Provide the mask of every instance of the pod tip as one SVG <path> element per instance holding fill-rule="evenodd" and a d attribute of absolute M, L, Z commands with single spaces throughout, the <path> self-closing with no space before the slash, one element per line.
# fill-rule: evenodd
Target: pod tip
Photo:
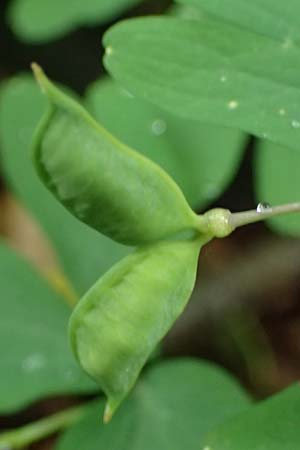
<path fill-rule="evenodd" d="M 113 414 L 113 412 L 110 406 L 109 402 L 107 402 L 105 408 L 103 418 L 104 425 L 105 424 L 109 423 L 112 418 Z"/>
<path fill-rule="evenodd" d="M 31 68 L 37 81 L 39 84 L 42 91 L 45 92 L 45 84 L 46 76 L 43 70 L 37 63 L 33 62 L 31 64 Z"/>
<path fill-rule="evenodd" d="M 121 401 L 121 399 L 116 397 L 109 397 L 106 403 L 104 411 L 103 420 L 104 424 L 106 424 L 110 422 L 112 418 L 119 406 Z"/>

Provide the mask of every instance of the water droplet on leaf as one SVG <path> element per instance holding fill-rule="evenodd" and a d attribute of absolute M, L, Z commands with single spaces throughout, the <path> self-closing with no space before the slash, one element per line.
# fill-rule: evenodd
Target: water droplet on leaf
<path fill-rule="evenodd" d="M 166 132 L 167 126 L 166 122 L 162 119 L 157 119 L 153 121 L 151 127 L 152 132 L 157 136 L 161 136 L 162 135 Z"/>
<path fill-rule="evenodd" d="M 44 368 L 46 364 L 46 360 L 44 356 L 41 354 L 36 353 L 36 354 L 29 355 L 22 363 L 22 367 L 24 371 L 29 372 L 30 372 Z"/>
<path fill-rule="evenodd" d="M 113 52 L 113 50 L 111 46 L 108 46 L 105 50 L 105 52 L 106 56 L 110 56 Z"/>
<path fill-rule="evenodd" d="M 236 100 L 231 100 L 228 104 L 228 108 L 231 110 L 233 110 L 237 108 L 239 104 Z"/>
<path fill-rule="evenodd" d="M 297 120 L 293 120 L 292 123 L 292 127 L 295 128 L 299 128 L 300 126 L 300 122 Z"/>

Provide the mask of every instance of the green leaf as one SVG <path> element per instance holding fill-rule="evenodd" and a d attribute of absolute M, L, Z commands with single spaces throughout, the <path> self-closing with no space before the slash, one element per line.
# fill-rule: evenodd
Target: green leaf
<path fill-rule="evenodd" d="M 83 25 L 93 25 L 113 19 L 127 9 L 141 2 L 141 0 L 88 0 L 84 1 L 72 0 L 63 1 L 57 0 L 12 0 L 7 11 L 7 20 L 10 25 L 19 38 L 26 42 L 32 43 L 37 42 L 44 42 L 61 37 L 76 28 Z"/>
<path fill-rule="evenodd" d="M 36 174 L 30 156 L 30 147 L 34 130 L 45 108 L 45 100 L 33 79 L 26 75 L 20 75 L 0 85 L 0 134 L 1 156 L 1 169 L 10 187 L 42 226 L 53 243 L 66 274 L 80 294 L 86 291 L 99 277 L 103 273 L 123 256 L 128 253 L 127 249 L 98 234 L 73 218 L 52 196 L 42 184 Z"/>
<path fill-rule="evenodd" d="M 235 174 L 240 160 L 245 141 L 245 135 L 239 131 L 226 128 L 219 128 L 194 121 L 182 119 L 133 96 L 111 80 L 107 79 L 96 82 L 89 87 L 86 96 L 86 105 L 96 119 L 114 135 L 127 145 L 136 149 L 144 155 L 158 164 L 169 173 L 180 187 L 191 205 L 195 207 L 202 207 L 223 192 Z"/>
<path fill-rule="evenodd" d="M 211 433 L 209 437 L 205 439 L 206 446 L 202 448 L 208 450 L 235 450 L 239 449 L 246 450 L 270 450 L 296 449 L 299 447 L 300 435 L 300 418 L 299 414 L 300 404 L 300 387 L 298 383 L 254 407 L 225 423 Z"/>
<path fill-rule="evenodd" d="M 93 406 L 85 418 L 75 426 L 69 429 L 58 442 L 56 450 L 74 450 L 74 448 L 83 448 L 87 450 L 97 450 L 101 448 L 112 450 L 180 450 L 184 449 L 193 450 L 199 450 L 204 436 L 207 432 L 218 424 L 249 407 L 250 402 L 247 396 L 232 378 L 220 369 L 210 364 L 190 359 L 179 359 L 171 361 L 167 361 L 148 370 L 112 422 L 107 425 L 101 425 L 99 418 L 100 412 L 98 407 Z"/>
<path fill-rule="evenodd" d="M 252 0 L 250 3 L 243 0 L 226 0 L 226 2 L 221 2 L 218 0 L 175 0 L 179 3 L 192 6 L 199 7 L 201 11 L 211 14 L 215 17 L 238 25 L 255 32 L 276 38 L 282 38 L 287 43 L 300 38 L 300 30 L 299 32 L 300 21 L 299 17 L 300 13 L 300 5 L 298 0 L 288 0 L 284 2 L 274 2 L 274 0 Z"/>
<path fill-rule="evenodd" d="M 36 168 L 45 185 L 68 210 L 82 221 L 116 241 L 129 245 L 138 245 L 163 239 L 182 232 L 193 233 L 199 230 L 200 219 L 190 208 L 176 183 L 158 166 L 120 142 L 99 124 L 76 102 L 64 94 L 49 81 L 38 66 L 33 66 L 38 80 L 49 99 L 49 109 L 37 131 L 33 145 Z"/>
<path fill-rule="evenodd" d="M 143 18 L 121 22 L 110 29 L 105 35 L 104 42 L 106 49 L 105 65 L 111 74 L 130 92 L 182 117 L 200 120 L 241 129 L 256 135 L 299 150 L 300 138 L 300 83 L 299 79 L 300 59 L 300 50 L 295 46 L 228 24 L 206 18 L 195 20 L 169 18 Z"/>
<path fill-rule="evenodd" d="M 10 413 L 42 397 L 59 394 L 95 391 L 97 386 L 90 381 L 77 365 L 70 352 L 66 336 L 66 328 L 70 311 L 63 299 L 50 289 L 47 283 L 43 281 L 31 266 L 18 256 L 2 242 L 0 242 L 0 369 L 1 376 L 0 389 L 0 413 Z"/>
<path fill-rule="evenodd" d="M 293 202 L 299 202 L 300 196 L 300 181 L 299 176 L 300 156 L 299 152 L 279 146 L 267 141 L 260 141 L 257 145 L 255 163 L 255 183 L 256 195 L 258 202 L 266 202 L 273 206 Z M 268 220 L 268 224 L 276 231 L 294 236 L 300 236 L 300 213 L 291 214 L 273 218 Z"/>
<path fill-rule="evenodd" d="M 72 347 L 81 365 L 98 383 L 108 398 L 103 421 L 108 421 L 133 386 L 142 368 L 154 349 L 182 312 L 190 296 L 195 282 L 199 250 L 209 239 L 199 238 L 193 241 L 178 241 L 164 242 L 138 249 L 115 266 L 96 283 L 77 305 L 71 317 L 69 330 Z"/>

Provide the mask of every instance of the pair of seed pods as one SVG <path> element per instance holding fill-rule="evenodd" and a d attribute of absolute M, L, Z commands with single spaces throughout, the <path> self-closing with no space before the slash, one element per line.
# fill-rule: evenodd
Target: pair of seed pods
<path fill-rule="evenodd" d="M 80 300 L 70 319 L 69 332 L 72 348 L 83 369 L 98 382 L 107 397 L 104 421 L 108 421 L 132 387 L 152 351 L 167 332 L 185 307 L 194 286 L 199 252 L 201 248 L 215 233 L 210 228 L 212 221 L 203 216 L 198 216 L 191 210 L 178 186 L 160 167 L 123 144 L 104 129 L 75 101 L 63 93 L 49 80 L 35 63 L 33 69 L 40 86 L 49 99 L 49 107 L 36 132 L 33 148 L 34 161 L 37 171 L 45 185 L 74 216 L 117 242 L 137 247 L 135 251 L 110 269 Z"/>

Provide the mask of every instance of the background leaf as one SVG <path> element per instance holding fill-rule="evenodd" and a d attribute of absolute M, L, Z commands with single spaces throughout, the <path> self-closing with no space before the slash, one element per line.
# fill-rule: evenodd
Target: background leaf
<path fill-rule="evenodd" d="M 20 408 L 37 399 L 55 394 L 85 392 L 97 390 L 96 386 L 81 370 L 73 358 L 69 348 L 66 333 L 68 319 L 70 314 L 70 310 L 62 298 L 52 291 L 46 282 L 42 280 L 32 267 L 1 242 L 0 247 L 0 369 L 1 376 L 0 391 L 0 413 L 9 413 Z"/>
<path fill-rule="evenodd" d="M 224 424 L 219 428 L 212 432 L 209 437 L 205 439 L 206 444 L 205 449 L 216 450 L 235 450 L 239 449 L 248 450 L 259 450 L 270 449 L 274 450 L 291 449 L 295 449 L 299 446 L 300 434 L 300 418 L 299 414 L 300 404 L 300 387 L 298 383 L 291 387 L 250 409 Z"/>
<path fill-rule="evenodd" d="M 288 0 L 288 2 L 275 2 L 272 0 L 252 0 L 250 3 L 243 0 L 226 0 L 226 2 L 221 2 L 218 0 L 175 0 L 179 3 L 192 6 L 199 7 L 201 11 L 209 13 L 216 17 L 229 22 L 234 23 L 247 29 L 276 38 L 281 38 L 286 40 L 286 42 L 291 41 L 300 37 L 299 27 L 300 25 L 300 5 L 298 0 Z"/>
<path fill-rule="evenodd" d="M 129 92 L 123 89 L 110 79 L 104 79 L 96 82 L 89 87 L 86 94 L 86 106 L 100 123 L 123 142 L 157 163 L 167 171 L 179 185 L 191 205 L 198 208 L 202 207 L 222 192 L 236 173 L 240 161 L 246 138 L 244 134 L 235 130 L 202 124 L 197 121 L 186 120 L 175 116 L 149 103 L 132 96 Z"/>
<path fill-rule="evenodd" d="M 300 180 L 299 176 L 300 158 L 299 152 L 276 145 L 266 140 L 258 142 L 256 147 L 255 168 L 255 182 L 256 196 L 259 202 L 262 201 L 275 205 L 293 202 L 298 202 L 300 197 Z M 288 215 L 271 218 L 268 222 L 273 229 L 282 233 L 296 236 L 300 235 L 300 213 L 294 213 Z"/>
<path fill-rule="evenodd" d="M 299 81 L 300 51 L 297 47 L 243 29 L 239 27 L 206 18 L 195 20 L 169 18 L 145 18 L 126 21 L 117 24 L 106 33 L 104 40 L 106 51 L 105 64 L 110 73 L 127 89 L 135 95 L 150 101 L 167 110 L 182 117 L 190 118 L 238 128 L 256 135 L 290 147 L 298 149 L 300 142 L 300 85 Z"/>
<path fill-rule="evenodd" d="M 212 428 L 226 419 L 249 407 L 250 402 L 247 396 L 231 377 L 211 364 L 190 359 L 168 361 L 149 369 L 114 418 L 107 426 L 100 423 L 101 412 L 98 407 L 92 407 L 85 419 L 65 433 L 58 443 L 56 450 L 72 450 L 78 447 L 87 450 L 97 450 L 102 447 L 110 450 L 153 450 L 181 450 L 185 448 L 192 450 L 198 450 L 201 446 L 201 442 L 205 433 Z"/>
<path fill-rule="evenodd" d="M 45 108 L 45 99 L 32 77 L 21 75 L 1 85 L 0 92 L 0 130 L 1 162 L 2 170 L 11 188 L 42 226 L 53 243 L 57 251 L 64 270 L 79 294 L 84 292 L 110 267 L 128 252 L 128 249 L 106 238 L 75 219 L 57 202 L 42 184 L 36 174 L 30 156 L 30 151 L 32 136 Z"/>
<path fill-rule="evenodd" d="M 7 19 L 15 33 L 23 40 L 29 42 L 42 42 L 57 38 L 82 25 L 92 25 L 110 20 L 120 14 L 128 8 L 138 4 L 142 0 L 88 0 L 84 1 L 72 0 L 63 1 L 57 0 L 13 0 L 10 5 L 7 14 Z"/>

